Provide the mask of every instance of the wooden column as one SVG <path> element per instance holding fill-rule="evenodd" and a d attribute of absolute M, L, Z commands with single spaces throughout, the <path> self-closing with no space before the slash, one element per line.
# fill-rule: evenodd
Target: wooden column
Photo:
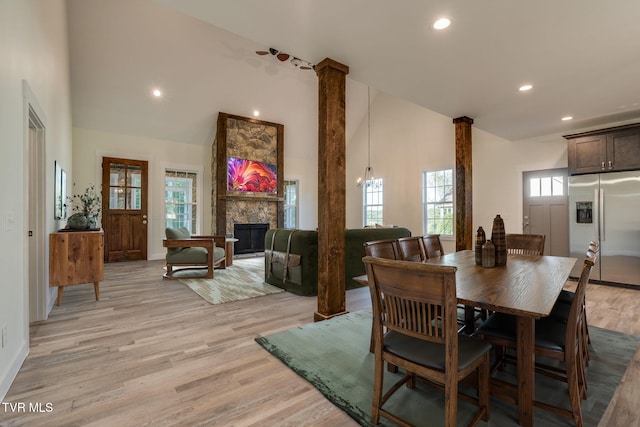
<path fill-rule="evenodd" d="M 455 125 L 456 181 L 456 251 L 474 248 L 473 237 L 472 190 L 472 129 L 473 119 L 463 116 L 452 120 Z"/>
<path fill-rule="evenodd" d="M 324 320 L 346 312 L 345 277 L 345 239 L 346 217 L 346 152 L 345 119 L 346 77 L 349 67 L 327 58 L 314 67 L 318 76 L 319 100 L 318 125 L 319 130 L 318 139 L 318 308 L 314 315 L 314 321 Z"/>

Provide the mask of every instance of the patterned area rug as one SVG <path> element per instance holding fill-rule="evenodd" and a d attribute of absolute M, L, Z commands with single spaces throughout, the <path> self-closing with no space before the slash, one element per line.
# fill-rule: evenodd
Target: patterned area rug
<path fill-rule="evenodd" d="M 259 344 L 319 390 L 334 404 L 342 409 L 363 426 L 370 426 L 371 397 L 373 388 L 373 356 L 369 351 L 369 340 L 371 328 L 371 310 L 363 310 L 256 339 Z M 601 418 L 638 346 L 640 338 L 590 326 L 590 334 L 592 342 L 591 360 L 587 370 L 588 398 L 581 403 L 585 426 L 596 426 Z M 386 408 L 401 415 L 417 426 L 444 426 L 444 401 L 442 392 L 419 383 L 414 391 L 403 387 L 387 402 Z M 568 407 L 568 392 L 565 384 L 537 374 L 536 379 L 536 399 Z M 490 404 L 490 421 L 479 425 L 496 426 L 517 426 L 517 406 L 492 398 Z M 535 409 L 535 424 L 541 426 L 566 426 L 574 424 L 568 419 L 541 409 Z M 468 424 L 476 407 L 463 400 L 458 400 L 458 424 Z M 385 370 L 384 387 L 388 389 L 396 375 Z M 382 417 L 380 426 L 395 425 Z M 510 373 L 508 368 L 503 375 L 515 378 L 515 371 Z"/>
<path fill-rule="evenodd" d="M 223 269 L 214 270 L 214 279 L 180 279 L 180 281 L 186 285 L 198 295 L 211 304 L 220 304 L 235 301 L 259 297 L 271 294 L 284 292 L 283 289 L 264 283 L 264 257 L 253 257 L 234 260 L 233 265 Z"/>

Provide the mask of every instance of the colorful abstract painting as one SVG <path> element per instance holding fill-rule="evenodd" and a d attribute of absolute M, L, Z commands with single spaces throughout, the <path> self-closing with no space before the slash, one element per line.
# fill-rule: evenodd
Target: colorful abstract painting
<path fill-rule="evenodd" d="M 271 193 L 277 193 L 277 184 L 276 165 L 250 160 L 230 157 L 228 160 L 228 191 L 235 191 Z"/>

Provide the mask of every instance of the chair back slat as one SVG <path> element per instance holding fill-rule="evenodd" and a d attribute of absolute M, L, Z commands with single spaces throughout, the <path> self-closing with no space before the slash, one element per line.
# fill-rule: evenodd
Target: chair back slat
<path fill-rule="evenodd" d="M 507 234 L 506 237 L 507 253 L 512 254 L 517 254 L 535 256 L 542 256 L 544 253 L 545 239 L 545 235 L 523 234 Z"/>
<path fill-rule="evenodd" d="M 422 236 L 425 252 L 426 258 L 436 258 L 441 256 L 445 254 L 442 246 L 439 234 L 430 234 Z"/>
<path fill-rule="evenodd" d="M 366 255 L 378 258 L 393 259 L 393 260 L 400 259 L 397 240 L 395 239 L 384 239 L 386 240 L 369 241 L 364 243 L 365 253 Z"/>
<path fill-rule="evenodd" d="M 397 240 L 399 251 L 400 259 L 407 261 L 411 261 L 420 262 L 426 260 L 426 256 L 424 246 L 422 242 L 422 238 L 419 236 L 414 236 L 410 237 L 400 238 Z"/>
<path fill-rule="evenodd" d="M 428 264 L 399 260 L 387 260 L 368 256 L 363 258 L 367 271 L 372 296 L 374 317 L 379 323 L 379 333 L 384 328 L 417 338 L 444 344 L 449 333 L 449 338 L 457 336 L 457 319 L 455 277 L 456 267 Z"/>

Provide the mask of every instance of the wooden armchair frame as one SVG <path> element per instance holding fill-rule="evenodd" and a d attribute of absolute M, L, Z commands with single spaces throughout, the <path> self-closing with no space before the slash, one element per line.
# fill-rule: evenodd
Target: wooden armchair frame
<path fill-rule="evenodd" d="M 186 248 L 199 247 L 207 249 L 207 263 L 197 263 L 191 262 L 185 263 L 167 262 L 166 267 L 167 271 L 162 277 L 166 279 L 195 278 L 214 278 L 214 268 L 218 268 L 222 269 L 226 268 L 226 256 L 214 262 L 214 247 L 225 248 L 226 240 L 225 236 L 192 236 L 188 239 L 163 239 L 163 247 L 168 248 Z M 206 275 L 176 276 L 173 275 L 175 266 L 182 266 L 190 268 L 182 268 L 179 270 L 192 270 L 190 269 L 200 270 L 207 269 Z"/>

